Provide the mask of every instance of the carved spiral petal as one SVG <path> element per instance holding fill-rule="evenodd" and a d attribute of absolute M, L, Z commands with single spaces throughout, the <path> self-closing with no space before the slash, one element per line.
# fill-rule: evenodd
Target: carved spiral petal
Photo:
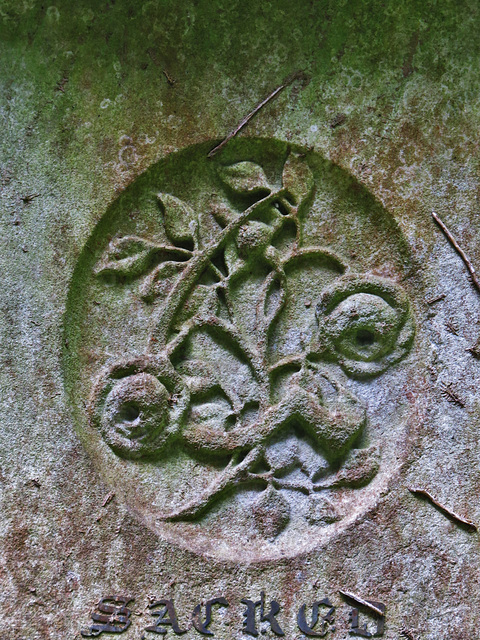
<path fill-rule="evenodd" d="M 162 357 L 148 358 L 144 357 L 127 361 L 120 361 L 109 367 L 101 374 L 92 392 L 89 405 L 90 421 L 93 427 L 100 431 L 105 441 L 116 454 L 126 459 L 136 459 L 155 456 L 164 448 L 168 441 L 178 430 L 187 402 L 187 393 L 178 376 L 167 359 Z"/>
<path fill-rule="evenodd" d="M 320 341 L 348 374 L 356 378 L 368 378 L 381 374 L 390 366 L 403 359 L 410 349 L 414 338 L 415 328 L 406 294 L 399 286 L 387 279 L 347 275 L 339 279 L 324 292 L 317 306 L 316 312 Z"/>

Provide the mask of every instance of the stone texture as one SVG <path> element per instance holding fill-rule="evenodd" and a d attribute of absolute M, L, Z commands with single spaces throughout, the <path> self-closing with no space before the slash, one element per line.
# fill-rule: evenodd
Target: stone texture
<path fill-rule="evenodd" d="M 326 597 L 336 606 L 336 638 L 347 638 L 352 601 L 339 594 L 340 589 L 386 605 L 384 638 L 398 638 L 403 628 L 415 639 L 475 638 L 478 624 L 479 537 L 407 490 L 422 486 L 447 508 L 479 523 L 478 360 L 467 350 L 479 340 L 479 294 L 469 281 L 463 263 L 429 215 L 435 210 L 456 236 L 474 264 L 478 264 L 478 104 L 478 8 L 475 2 L 242 2 L 59 2 L 55 4 L 0 2 L 1 110 L 2 313 L 0 382 L 3 413 L 0 468 L 2 483 L 0 637 L 22 639 L 75 638 L 92 623 L 91 611 L 100 598 L 116 593 L 134 597 L 132 624 L 122 637 L 138 637 L 154 620 L 146 606 L 157 599 L 173 598 L 182 630 L 188 626 L 196 604 L 223 595 L 231 606 L 214 605 L 212 628 L 218 638 L 241 638 L 245 600 L 279 602 L 278 622 L 288 638 L 304 637 L 297 625 L 297 613 Z M 358 259 L 364 273 L 391 279 L 407 291 L 416 325 L 415 343 L 404 359 L 374 381 L 343 381 L 366 403 L 368 416 L 390 445 L 392 473 L 373 501 L 344 527 L 337 519 L 338 498 L 319 494 L 304 516 L 308 527 L 328 529 L 332 533 L 314 540 L 303 530 L 273 557 L 266 557 L 250 542 L 244 520 L 227 534 L 207 527 L 191 542 L 188 521 L 169 531 L 148 520 L 150 511 L 124 492 L 130 461 L 105 466 L 86 439 L 88 394 L 71 381 L 91 386 L 110 346 L 98 327 L 124 324 L 125 342 L 112 356 L 121 356 L 138 336 L 144 307 L 138 304 L 135 314 L 91 316 L 92 341 L 71 327 L 90 327 L 83 300 L 94 306 L 90 280 L 78 278 L 79 268 L 90 253 L 90 274 L 120 230 L 113 213 L 159 168 L 172 165 L 167 187 L 179 180 L 194 203 L 206 195 L 193 160 L 210 149 L 286 77 L 300 69 L 304 73 L 257 114 L 233 144 L 287 145 L 310 158 L 317 181 L 334 184 L 342 198 L 323 197 L 309 228 L 345 260 Z M 244 493 L 242 499 L 269 539 L 288 534 L 287 510 L 280 492 L 266 502 Z M 354 205 L 375 210 L 385 232 L 365 233 Z M 286 433 L 283 446 L 272 445 L 268 464 L 284 468 L 283 453 L 300 446 Z M 139 216 L 126 231 L 152 239 L 151 225 Z M 244 232 L 244 247 L 262 245 L 262 226 Z M 132 489 L 151 488 L 151 479 L 138 472 Z M 303 451 L 304 466 L 321 475 L 315 459 Z M 169 233 L 177 239 L 187 232 L 174 227 Z M 362 608 L 360 622 L 375 626 Z M 184 637 L 201 637 L 192 627 Z"/>

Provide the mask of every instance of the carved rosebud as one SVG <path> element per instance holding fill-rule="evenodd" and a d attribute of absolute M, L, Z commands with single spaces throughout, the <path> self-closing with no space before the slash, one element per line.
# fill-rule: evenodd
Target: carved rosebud
<path fill-rule="evenodd" d="M 247 258 L 253 254 L 264 253 L 271 242 L 274 230 L 271 226 L 259 221 L 253 220 L 240 227 L 238 231 L 236 241 L 240 257 Z"/>

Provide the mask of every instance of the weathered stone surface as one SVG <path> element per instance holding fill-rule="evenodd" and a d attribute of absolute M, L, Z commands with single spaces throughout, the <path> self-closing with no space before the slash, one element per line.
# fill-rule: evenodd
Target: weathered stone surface
<path fill-rule="evenodd" d="M 479 523 L 479 295 L 461 258 L 430 215 L 435 210 L 475 265 L 479 265 L 478 170 L 478 8 L 476 3 L 306 2 L 117 3 L 0 3 L 2 275 L 1 306 L 2 482 L 0 637 L 32 640 L 117 632 L 128 638 L 167 636 L 245 638 L 265 631 L 266 636 L 348 638 L 349 632 L 421 639 L 478 637 L 479 534 L 468 522 Z M 225 146 L 209 157 L 209 152 L 282 82 L 287 85 Z"/>

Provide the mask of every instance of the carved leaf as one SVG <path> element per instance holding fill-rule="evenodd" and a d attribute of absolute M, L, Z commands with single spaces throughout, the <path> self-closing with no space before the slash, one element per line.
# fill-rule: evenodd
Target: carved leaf
<path fill-rule="evenodd" d="M 305 158 L 292 152 L 288 157 L 284 166 L 282 178 L 284 188 L 288 191 L 292 198 L 295 205 L 299 206 L 312 191 L 314 186 L 314 181 L 312 172 Z"/>
<path fill-rule="evenodd" d="M 378 471 L 380 460 L 380 451 L 378 447 L 374 445 L 366 449 L 355 449 L 351 450 L 343 466 L 337 473 L 334 478 L 330 483 L 330 487 L 339 486 L 344 486 L 357 487 L 366 485 L 371 481 Z"/>
<path fill-rule="evenodd" d="M 265 322 L 267 328 L 273 323 L 285 304 L 286 295 L 285 290 L 276 274 L 272 272 L 267 279 L 264 288 L 264 293 L 263 297 L 264 301 L 263 306 L 264 306 Z"/>
<path fill-rule="evenodd" d="M 189 416 L 186 423 L 185 428 L 195 429 L 198 424 L 202 424 L 204 429 L 207 425 L 214 430 L 226 430 L 235 420 L 233 413 L 233 407 L 237 400 L 236 396 L 232 398 L 229 393 L 229 389 L 223 385 L 218 367 L 203 361 L 196 360 L 183 362 L 179 369 L 183 376 L 187 376 L 187 383 L 191 393 L 192 402 Z"/>
<path fill-rule="evenodd" d="M 272 190 L 261 166 L 251 162 L 246 161 L 219 168 L 219 174 L 223 182 L 235 193 L 239 195 L 251 195 L 263 193 L 267 194 Z"/>
<path fill-rule="evenodd" d="M 140 288 L 140 296 L 147 302 L 151 303 L 157 298 L 161 297 L 165 298 L 173 286 L 178 275 L 182 272 L 185 267 L 185 263 L 179 262 L 166 261 L 155 268 L 145 279 Z"/>
<path fill-rule="evenodd" d="M 202 360 L 186 360 L 179 363 L 177 370 L 188 379 L 188 385 L 191 393 L 195 396 L 201 395 L 205 396 L 210 392 L 218 388 L 228 395 L 225 391 L 222 384 L 222 378 L 218 366 L 212 363 L 206 362 Z"/>
<path fill-rule="evenodd" d="M 111 241 L 106 252 L 96 267 L 95 272 L 97 276 L 113 275 L 127 277 L 135 277 L 145 274 L 157 264 L 166 261 L 185 263 L 193 255 L 190 251 L 181 248 L 156 244 L 135 236 L 126 236 Z"/>
<path fill-rule="evenodd" d="M 167 235 L 171 242 L 177 245 L 187 247 L 193 249 L 195 242 L 195 227 L 197 222 L 195 213 L 192 208 L 183 201 L 170 194 L 161 193 L 157 195 L 159 204 L 163 214 L 165 229 Z"/>
<path fill-rule="evenodd" d="M 263 341 L 264 335 L 263 331 L 265 316 L 265 312 L 271 311 L 270 306 L 265 309 L 265 299 L 268 289 L 268 277 L 271 272 L 270 266 L 259 260 L 253 260 L 246 263 L 248 266 L 238 271 L 236 275 L 231 277 L 228 283 L 228 292 L 236 326 L 251 344 L 255 344 L 260 337 Z"/>
<path fill-rule="evenodd" d="M 215 288 L 205 285 L 199 284 L 188 297 L 176 318 L 174 325 L 175 331 L 181 331 L 188 322 L 194 317 L 204 318 L 215 315 L 218 308 L 219 303 Z"/>
<path fill-rule="evenodd" d="M 137 276 L 145 272 L 151 267 L 157 248 L 154 244 L 134 236 L 128 236 L 121 238 L 117 238 L 110 243 L 106 253 L 97 266 L 95 270 L 96 274 L 101 276 L 109 274 L 113 274 L 121 276 Z"/>
<path fill-rule="evenodd" d="M 214 322 L 212 316 L 209 321 L 199 319 L 198 323 L 194 323 L 185 334 L 175 351 L 173 359 L 174 366 L 182 375 L 186 375 L 192 379 L 194 374 L 204 379 L 204 385 L 201 390 L 198 382 L 194 383 L 198 386 L 195 392 L 204 392 L 212 386 L 219 386 L 235 407 L 239 409 L 247 403 L 259 401 L 259 387 L 247 355 L 243 353 L 238 334 L 230 327 L 220 321 Z M 224 371 L 228 371 L 228 376 L 224 375 Z"/>
<path fill-rule="evenodd" d="M 291 512 L 290 505 L 281 494 L 270 486 L 257 498 L 252 508 L 253 517 L 256 527 L 263 536 L 268 539 L 274 539 L 286 527 L 290 519 Z"/>

